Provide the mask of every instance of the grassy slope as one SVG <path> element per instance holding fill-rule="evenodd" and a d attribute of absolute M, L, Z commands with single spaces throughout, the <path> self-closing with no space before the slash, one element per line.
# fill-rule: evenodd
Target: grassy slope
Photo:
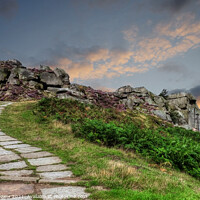
<path fill-rule="evenodd" d="M 27 143 L 40 147 L 57 155 L 62 159 L 64 163 L 71 163 L 72 170 L 74 174 L 88 180 L 85 184 L 92 193 L 91 199 L 122 199 L 126 200 L 130 199 L 149 200 L 153 199 L 170 200 L 187 200 L 200 199 L 200 193 L 199 191 L 200 185 L 199 181 L 183 173 L 170 169 L 163 169 L 156 165 L 154 166 L 144 159 L 132 152 L 126 152 L 120 149 L 108 148 L 96 145 L 79 138 L 75 138 L 71 132 L 70 127 L 59 122 L 53 121 L 46 123 L 40 123 L 32 111 L 34 102 L 30 102 L 26 103 L 17 103 L 5 109 L 0 117 L 0 128 L 9 135 L 17 138 Z M 97 191 L 90 188 L 94 185 L 102 185 L 111 190 L 106 191 Z"/>

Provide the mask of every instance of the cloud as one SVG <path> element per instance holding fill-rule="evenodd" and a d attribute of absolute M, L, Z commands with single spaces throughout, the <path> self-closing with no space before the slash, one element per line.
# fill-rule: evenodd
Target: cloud
<path fill-rule="evenodd" d="M 88 0 L 88 4 L 92 7 L 102 7 L 100 8 L 104 7 L 103 8 L 112 6 L 120 2 L 122 3 L 122 0 Z"/>
<path fill-rule="evenodd" d="M 175 64 L 177 63 L 166 63 L 157 69 L 159 70 L 157 71 L 163 72 L 167 72 L 176 73 L 181 74 L 179 73 L 184 73 L 184 72 L 183 68 L 185 67 Z"/>
<path fill-rule="evenodd" d="M 167 60 L 173 58 L 173 57 L 182 55 L 190 50 L 200 46 L 200 22 L 196 19 L 194 15 L 189 14 L 187 15 L 177 17 L 172 21 L 155 25 L 148 34 L 145 33 L 134 24 L 121 32 L 124 39 L 129 45 L 128 49 L 116 48 L 110 49 L 97 46 L 92 46 L 88 48 L 81 48 L 67 45 L 61 42 L 56 44 L 53 48 L 48 49 L 46 52 L 46 58 L 43 63 L 45 63 L 55 67 L 62 67 L 68 72 L 72 80 L 78 79 L 83 80 L 101 79 L 105 77 L 110 78 L 117 77 L 123 75 L 130 76 L 136 73 L 141 73 L 146 71 L 153 67 L 160 67 L 159 71 L 161 72 L 174 73 L 184 75 L 188 72 L 187 71 L 184 66 L 181 66 L 174 63 L 166 63 Z"/>
<path fill-rule="evenodd" d="M 189 92 L 185 89 L 184 88 L 180 89 L 175 89 L 167 92 L 170 94 L 174 94 L 184 92 Z"/>
<path fill-rule="evenodd" d="M 69 47 L 66 46 L 67 49 L 62 49 L 65 51 L 60 54 L 60 52 L 54 53 L 56 50 L 49 51 L 54 55 L 52 60 L 48 60 L 48 64 L 53 67 L 60 67 L 64 69 L 70 76 L 71 80 L 79 79 L 80 80 L 84 80 L 101 79 L 105 77 L 110 78 L 119 76 L 123 74 L 131 75 L 130 74 L 143 72 L 147 69 L 128 65 L 132 58 L 133 53 L 127 50 L 121 49 L 109 49 L 97 47 L 94 47 L 83 49 L 76 50 L 78 49 Z M 64 54 L 67 52 L 69 52 L 70 48 L 73 52 L 73 56 L 68 56 L 72 54 Z"/>
<path fill-rule="evenodd" d="M 109 50 L 107 49 L 101 48 L 97 48 L 99 49 L 96 49 L 92 51 L 87 52 L 85 58 L 87 60 L 90 62 L 94 62 L 103 61 L 107 60 L 109 57 Z"/>
<path fill-rule="evenodd" d="M 195 97 L 199 97 L 200 95 L 200 85 L 198 85 L 194 87 L 189 90 Z"/>
<path fill-rule="evenodd" d="M 153 27 L 151 32 L 147 35 L 143 34 L 141 30 L 135 28 L 135 26 L 131 27 L 128 29 L 122 32 L 124 36 L 124 39 L 128 41 L 130 45 L 130 50 L 132 53 L 132 58 L 137 65 L 153 67 L 163 65 L 164 61 L 165 61 L 176 56 L 179 56 L 192 49 L 196 48 L 200 46 L 200 22 L 196 19 L 194 15 L 189 14 L 183 15 L 176 18 L 169 22 L 165 23 L 160 23 Z"/>
<path fill-rule="evenodd" d="M 18 4 L 17 0 L 0 0 L 0 16 L 1 16 L 5 18 L 9 18 L 13 17 L 16 13 L 18 9 Z"/>
<path fill-rule="evenodd" d="M 197 98 L 200 97 L 200 85 L 198 85 L 194 87 L 189 89 L 190 90 L 188 90 L 184 88 L 180 89 L 175 89 L 168 92 L 171 94 L 183 92 L 191 93 L 193 96 Z"/>
<path fill-rule="evenodd" d="M 91 8 L 98 8 L 102 9 L 113 8 L 113 6 L 117 6 L 121 5 L 120 6 L 124 5 L 124 0 L 84 0 L 84 2 L 81 0 L 73 0 L 72 2 L 75 6 L 86 5 Z M 131 0 L 126 0 L 126 4 L 127 3 Z"/>
<path fill-rule="evenodd" d="M 153 4 L 154 9 L 153 7 L 153 9 L 160 12 L 161 11 L 165 11 L 165 10 L 170 12 L 172 13 L 176 13 L 187 7 L 189 7 L 189 6 L 198 2 L 200 1 L 198 0 L 155 0 L 157 1 L 153 0 L 151 1 Z"/>
<path fill-rule="evenodd" d="M 158 72 L 166 74 L 166 73 L 175 74 L 180 77 L 176 80 L 179 81 L 177 80 L 182 80 L 186 78 L 184 77 L 190 77 L 194 75 L 189 71 L 188 70 L 184 65 L 181 65 L 174 62 L 166 62 L 166 63 L 160 66 L 157 70 Z"/>
<path fill-rule="evenodd" d="M 128 29 L 121 32 L 124 34 L 124 39 L 132 43 L 136 41 L 134 40 L 136 40 L 138 35 L 139 29 L 136 25 L 133 25 Z"/>

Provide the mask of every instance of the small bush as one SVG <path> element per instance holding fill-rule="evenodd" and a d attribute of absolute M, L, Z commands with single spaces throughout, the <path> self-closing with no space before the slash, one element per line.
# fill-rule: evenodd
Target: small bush
<path fill-rule="evenodd" d="M 172 110 L 171 112 L 170 110 L 170 116 L 171 118 L 173 123 L 175 124 L 179 123 L 180 116 L 177 112 Z"/>

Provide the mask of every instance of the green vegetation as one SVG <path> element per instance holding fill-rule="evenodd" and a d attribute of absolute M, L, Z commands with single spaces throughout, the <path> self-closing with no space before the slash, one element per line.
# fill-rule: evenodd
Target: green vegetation
<path fill-rule="evenodd" d="M 87 120 L 87 118 L 84 122 L 75 126 L 74 130 L 77 136 L 80 136 L 85 138 L 92 142 L 101 143 L 107 146 L 120 146 L 126 149 L 131 149 L 146 156 L 154 161 L 159 164 L 167 163 L 168 165 L 173 166 L 178 169 L 183 170 L 195 177 L 200 178 L 200 147 L 199 142 L 200 136 L 190 130 L 191 137 L 184 129 L 176 128 L 162 128 L 154 130 L 148 129 L 140 129 L 132 124 L 128 125 L 120 124 L 118 126 L 111 122 L 106 124 L 102 121 L 98 120 Z"/>
<path fill-rule="evenodd" d="M 0 118 L 0 128 L 9 135 L 32 145 L 40 147 L 57 155 L 67 164 L 71 167 L 74 174 L 88 181 L 80 184 L 86 186 L 92 194 L 90 199 L 129 200 L 135 199 L 142 200 L 196 200 L 200 199 L 200 194 L 199 190 L 200 186 L 199 180 L 192 177 L 171 167 L 170 163 L 180 169 L 173 160 L 167 161 L 164 156 L 169 154 L 171 148 L 172 153 L 179 163 L 183 152 L 187 150 L 189 160 L 192 152 L 197 152 L 199 139 L 198 133 L 177 128 L 166 128 L 167 125 L 155 117 L 142 114 L 136 111 L 132 112 L 128 111 L 119 112 L 115 110 L 105 109 L 72 101 L 67 100 L 45 99 L 39 102 L 31 102 L 17 103 L 6 108 Z M 108 189 L 107 191 L 99 191 L 91 186 L 101 185 Z M 112 141 L 113 132 L 118 134 Z M 165 150 L 168 142 L 172 146 Z M 193 150 L 189 149 L 190 142 L 193 146 Z M 158 148 L 159 145 L 166 145 L 162 148 Z M 181 146 L 186 141 L 186 147 Z M 156 153 L 156 147 L 158 150 L 159 154 Z M 141 154 L 146 156 L 141 158 Z M 132 139 L 133 144 L 129 143 Z M 177 145 L 177 139 L 180 140 Z M 107 131 L 105 135 L 104 129 Z M 160 158 L 157 162 L 156 158 Z M 186 162 L 184 166 L 188 166 Z M 134 133 L 135 138 L 131 133 Z M 99 136 L 101 132 L 103 135 Z M 90 132 L 86 131 L 90 129 Z"/>
<path fill-rule="evenodd" d="M 163 89 L 159 95 L 160 96 L 161 96 L 165 99 L 169 98 L 168 97 L 168 91 L 165 89 Z"/>
<path fill-rule="evenodd" d="M 179 112 L 178 114 L 175 110 L 171 110 L 170 112 L 170 116 L 174 124 L 177 124 L 179 121 L 180 117 Z"/>
<path fill-rule="evenodd" d="M 49 117 L 59 120 L 66 124 L 68 123 L 72 123 L 73 132 L 78 136 L 85 138 L 90 141 L 110 147 L 111 146 L 121 147 L 126 149 L 133 150 L 151 159 L 159 164 L 166 163 L 178 169 L 183 170 L 195 177 L 200 178 L 200 146 L 198 143 L 200 135 L 195 132 L 175 127 L 169 127 L 157 126 L 157 128 L 148 128 L 135 124 L 135 119 L 138 114 L 124 111 L 120 112 L 113 109 L 105 109 L 95 106 L 86 107 L 87 105 L 71 100 L 61 100 L 52 98 L 50 99 L 43 99 L 38 103 L 37 112 L 41 121 Z"/>

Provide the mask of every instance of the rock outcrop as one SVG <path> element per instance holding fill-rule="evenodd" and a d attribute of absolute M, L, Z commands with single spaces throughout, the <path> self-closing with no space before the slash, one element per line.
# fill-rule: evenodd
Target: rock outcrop
<path fill-rule="evenodd" d="M 162 119 L 180 126 L 190 129 L 194 128 L 199 130 L 199 116 L 200 112 L 195 99 L 192 95 L 184 92 L 184 93 L 171 94 L 164 98 L 164 97 L 156 95 L 149 91 L 144 87 L 140 87 L 134 88 L 128 85 L 121 87 L 114 92 L 106 92 L 81 85 L 75 84 L 70 84 L 69 75 L 61 68 L 52 69 L 48 66 L 41 66 L 38 68 L 26 68 L 17 60 L 9 60 L 7 61 L 0 61 L 0 100 L 3 101 L 5 100 L 14 101 L 32 99 L 39 99 L 45 96 L 55 96 L 62 99 L 68 98 L 78 100 L 85 103 L 89 103 L 104 107 L 105 108 L 115 108 L 119 110 L 131 109 L 132 110 L 138 110 L 158 117 Z"/>
<path fill-rule="evenodd" d="M 8 100 L 13 101 L 11 100 L 30 99 L 39 99 L 47 94 L 44 94 L 49 91 L 45 90 L 49 87 L 53 87 L 60 88 L 65 86 L 70 85 L 69 76 L 64 70 L 57 68 L 54 70 L 47 66 L 40 66 L 40 68 L 27 68 L 22 65 L 18 60 L 9 60 L 7 61 L 0 61 L 0 100 Z"/>

